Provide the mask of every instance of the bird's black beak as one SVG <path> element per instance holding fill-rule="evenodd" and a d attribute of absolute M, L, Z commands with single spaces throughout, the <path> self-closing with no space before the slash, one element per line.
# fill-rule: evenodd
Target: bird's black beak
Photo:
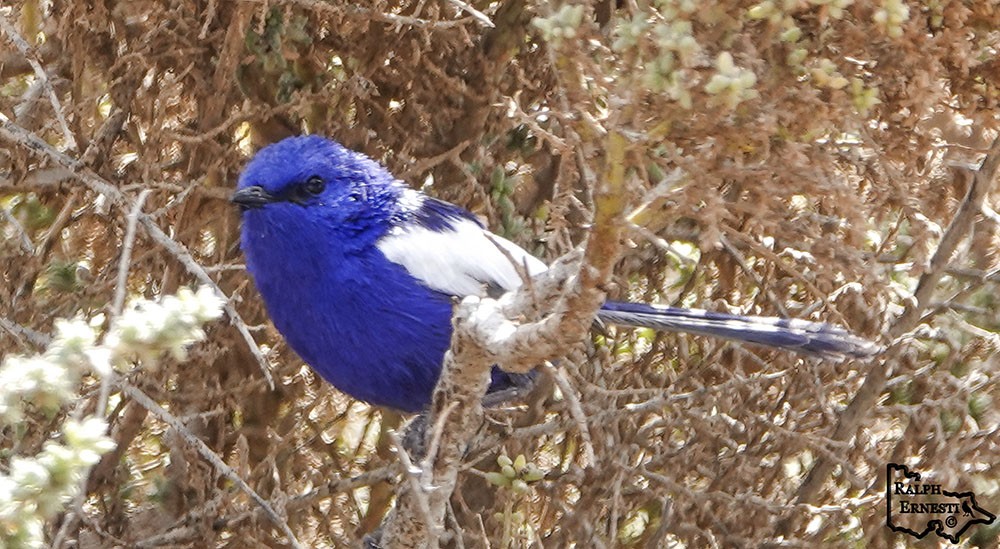
<path fill-rule="evenodd" d="M 269 203 L 275 201 L 274 196 L 270 195 L 263 187 L 254 185 L 236 191 L 231 198 L 231 202 L 240 206 L 241 210 L 260 208 Z"/>

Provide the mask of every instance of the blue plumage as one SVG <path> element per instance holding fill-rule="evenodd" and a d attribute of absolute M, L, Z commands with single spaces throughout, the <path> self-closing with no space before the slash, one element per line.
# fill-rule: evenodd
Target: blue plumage
<path fill-rule="evenodd" d="M 516 288 L 522 282 L 508 255 L 533 275 L 545 271 L 546 265 L 512 243 L 488 233 L 468 211 L 410 189 L 369 158 L 327 139 L 312 136 L 286 139 L 259 151 L 242 173 L 233 200 L 242 210 L 241 242 L 248 266 L 275 325 L 291 346 L 319 374 L 341 390 L 361 400 L 406 411 L 419 411 L 429 403 L 451 336 L 452 297 Z M 794 320 L 738 316 L 642 304 L 607 302 L 598 316 L 606 322 L 717 336 L 823 355 L 865 355 L 875 351 L 875 346 L 830 325 Z M 494 375 L 494 389 L 507 384 L 507 377 L 498 371 Z"/>

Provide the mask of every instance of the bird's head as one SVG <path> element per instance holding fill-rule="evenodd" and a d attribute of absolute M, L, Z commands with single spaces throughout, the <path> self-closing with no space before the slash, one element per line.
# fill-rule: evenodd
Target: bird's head
<path fill-rule="evenodd" d="M 242 211 L 244 224 L 273 235 L 275 230 L 294 237 L 295 228 L 313 232 L 318 228 L 334 231 L 368 231 L 392 214 L 394 202 L 402 187 L 386 169 L 363 154 L 352 151 L 331 140 L 317 136 L 289 137 L 260 150 L 247 165 L 241 175 L 232 200 Z"/>

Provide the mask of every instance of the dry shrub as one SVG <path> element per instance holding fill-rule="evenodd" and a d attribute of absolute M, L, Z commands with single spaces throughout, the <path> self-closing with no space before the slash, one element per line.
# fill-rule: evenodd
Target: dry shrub
<path fill-rule="evenodd" d="M 639 208 L 613 292 L 620 297 L 831 321 L 892 346 L 884 361 L 835 363 L 693 337 L 610 329 L 559 366 L 578 395 L 595 461 L 586 462 L 581 427 L 562 398 L 494 411 L 457 490 L 448 529 L 465 533 L 465 546 L 567 546 L 758 545 L 765 542 L 893 545 L 901 541 L 884 526 L 884 463 L 901 460 L 955 488 L 976 489 L 985 508 L 1000 511 L 996 479 L 997 216 L 990 205 L 963 230 L 956 254 L 931 262 L 995 134 L 1000 96 L 1000 10 L 989 0 L 911 2 L 902 21 L 895 0 L 751 2 L 609 1 L 562 5 L 518 0 L 470 3 L 495 23 L 491 29 L 452 2 L 199 1 L 12 1 L 0 13 L 29 41 L 60 102 L 65 128 L 25 56 L 8 41 L 0 48 L 0 112 L 18 126 L 45 139 L 115 186 L 131 201 L 148 189 L 145 211 L 219 283 L 270 358 L 277 388 L 270 390 L 244 339 L 220 322 L 186 362 L 137 371 L 132 381 L 177 416 L 282 514 L 303 545 L 352 545 L 380 523 L 391 504 L 397 463 L 386 435 L 402 418 L 352 401 L 312 375 L 276 334 L 241 264 L 236 213 L 226 200 L 241 166 L 254 147 L 303 131 L 329 135 L 380 160 L 408 182 L 480 213 L 494 229 L 550 261 L 584 238 L 595 174 L 601 174 L 603 134 L 611 129 L 628 137 L 629 202 Z M 127 211 L 23 143 L 8 139 L 0 156 L 0 202 L 10 214 L 3 220 L 0 348 L 12 353 L 33 351 L 56 317 L 102 313 L 112 298 Z M 69 519 L 68 541 L 82 547 L 245 547 L 285 545 L 287 540 L 250 500 L 166 426 L 131 399 L 120 397 L 110 413 L 118 448 L 92 472 L 86 505 Z M 156 297 L 195 280 L 177 254 L 140 230 L 128 276 L 128 292 Z M 526 456 L 547 474 L 522 493 L 483 482 L 498 453 Z M 37 417 L 16 450 L 9 429 L 0 434 L 0 449 L 29 453 L 48 436 L 49 419 Z M 756 80 L 725 88 L 723 52 Z M 982 527 L 969 534 L 976 543 L 995 543 L 996 529 Z M 934 292 L 919 303 L 910 298 L 922 278 Z"/>

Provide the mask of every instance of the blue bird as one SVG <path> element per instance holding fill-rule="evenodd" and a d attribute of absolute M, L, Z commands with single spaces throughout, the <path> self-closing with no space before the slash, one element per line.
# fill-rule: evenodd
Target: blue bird
<path fill-rule="evenodd" d="M 291 137 L 261 149 L 244 168 L 232 199 L 242 212 L 241 243 L 249 270 L 276 326 L 290 345 L 314 370 L 340 390 L 362 401 L 414 413 L 428 406 L 450 342 L 453 298 L 509 291 L 523 282 L 510 259 L 526 266 L 530 276 L 546 271 L 547 265 L 512 242 L 488 232 L 470 212 L 411 189 L 370 158 L 321 136 Z M 607 301 L 597 315 L 601 322 L 712 336 L 824 356 L 866 356 L 878 347 L 835 326 L 799 320 L 740 316 L 649 304 Z M 495 368 L 491 391 L 512 385 L 514 379 Z"/>

